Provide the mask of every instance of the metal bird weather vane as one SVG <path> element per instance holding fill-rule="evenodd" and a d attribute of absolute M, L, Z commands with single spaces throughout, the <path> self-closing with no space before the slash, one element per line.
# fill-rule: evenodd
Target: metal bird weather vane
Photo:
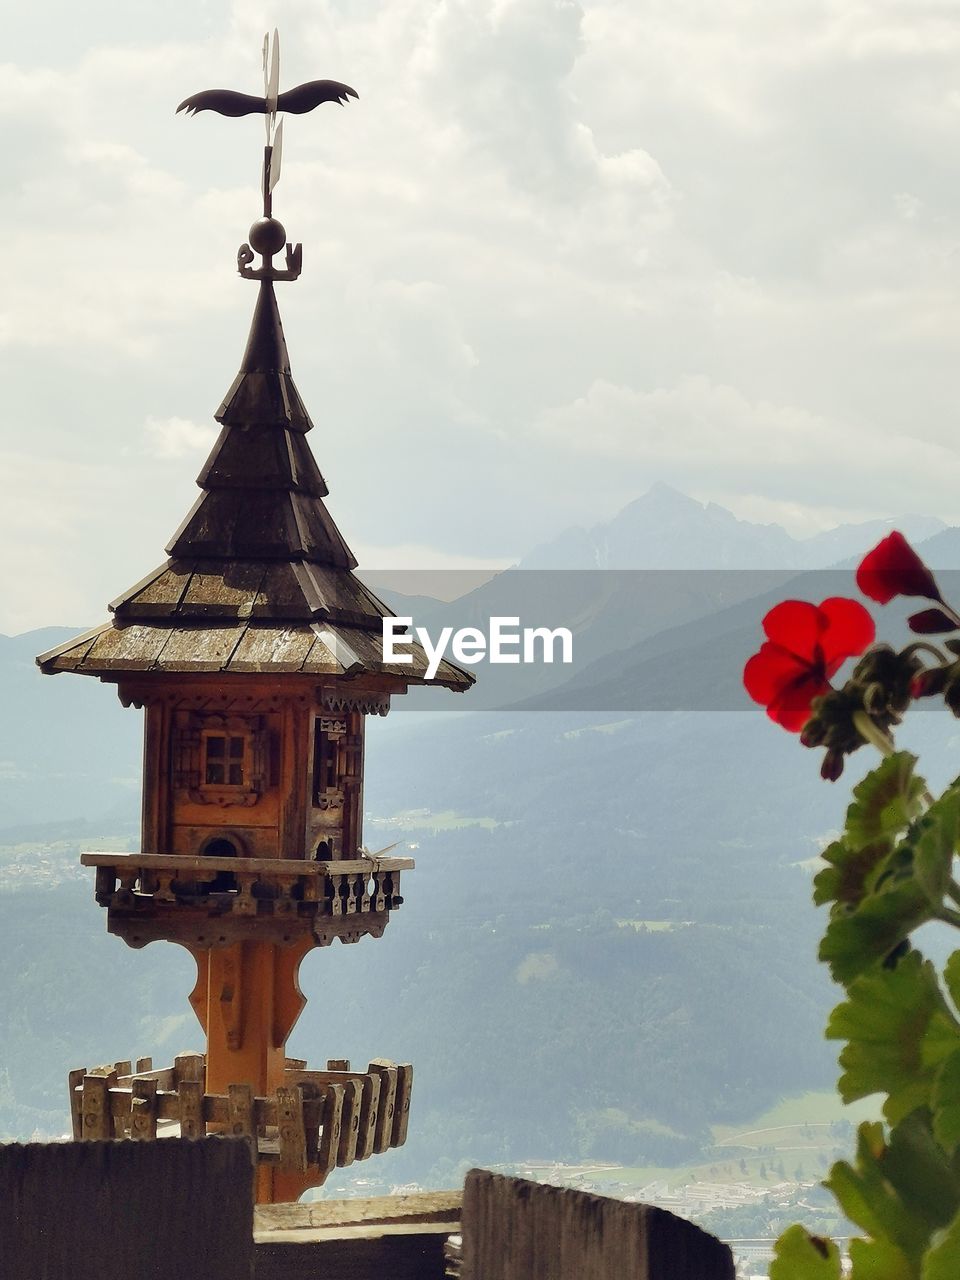
<path fill-rule="evenodd" d="M 186 98 L 176 109 L 193 115 L 208 109 L 230 118 L 262 113 L 265 117 L 266 139 L 262 173 L 263 216 L 250 228 L 249 241 L 238 249 L 238 271 L 243 278 L 259 280 L 295 280 L 302 270 L 302 246 L 287 243 L 285 227 L 272 215 L 272 193 L 280 178 L 284 121 L 277 121 L 278 113 L 305 114 L 325 102 L 335 102 L 342 107 L 350 97 L 358 98 L 357 92 L 345 84 L 331 80 L 317 80 L 304 83 L 283 93 L 279 93 L 279 35 L 275 28 L 272 39 L 265 33 L 263 44 L 264 97 L 223 89 L 204 90 Z M 286 244 L 286 269 L 277 269 L 272 264 L 273 256 Z M 263 265 L 258 269 L 251 268 L 255 253 L 261 254 Z"/>

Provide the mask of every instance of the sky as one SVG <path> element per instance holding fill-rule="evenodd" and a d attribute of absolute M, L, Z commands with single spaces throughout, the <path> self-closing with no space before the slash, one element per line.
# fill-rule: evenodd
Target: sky
<path fill-rule="evenodd" d="M 277 287 L 296 382 L 317 426 L 309 438 L 331 490 L 330 508 L 363 568 L 507 565 L 566 526 L 604 521 L 659 479 L 752 520 L 776 521 L 801 535 L 848 520 L 913 511 L 960 523 L 957 411 L 960 343 L 960 12 L 951 0 L 280 0 L 268 7 L 243 0 L 37 0 L 6 15 L 0 90 L 3 286 L 0 290 L 2 631 L 99 622 L 108 601 L 153 568 L 195 495 L 194 479 L 216 434 L 212 416 L 238 368 L 256 289 L 235 274 L 235 253 L 257 213 L 263 118 L 177 117 L 180 100 L 208 86 L 260 92 L 262 32 L 280 27 L 282 88 L 323 77 L 355 86 L 360 100 L 287 119 L 275 212 L 305 251 L 301 280 Z"/>

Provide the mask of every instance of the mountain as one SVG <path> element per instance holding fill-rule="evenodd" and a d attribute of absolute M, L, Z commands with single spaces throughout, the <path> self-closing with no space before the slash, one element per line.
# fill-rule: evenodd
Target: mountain
<path fill-rule="evenodd" d="M 795 539 L 777 524 L 757 524 L 742 520 L 715 503 L 703 504 L 660 482 L 644 495 L 627 505 L 609 521 L 589 528 L 571 527 L 522 557 L 520 569 L 699 569 L 800 569 L 822 567 L 862 553 L 895 527 L 916 543 L 925 540 L 945 528 L 944 522 L 935 518 L 908 515 L 892 520 L 877 520 L 840 526 L 805 539 Z"/>
<path fill-rule="evenodd" d="M 95 819 L 111 810 L 135 811 L 139 802 L 142 714 L 122 709 L 114 690 L 96 680 L 42 676 L 35 664 L 34 657 L 77 634 L 84 628 L 49 627 L 12 637 L 0 635 L 0 696 L 5 711 L 0 721 L 0 827 L 78 817 Z"/>
<path fill-rule="evenodd" d="M 863 527 L 822 554 L 850 550 L 846 568 L 802 573 L 797 568 L 508 572 L 449 606 L 421 598 L 407 613 L 480 622 L 492 608 L 540 622 L 566 610 L 584 659 L 576 672 L 556 667 L 564 688 L 545 689 L 536 709 L 480 712 L 475 696 L 425 690 L 422 705 L 474 714 L 390 717 L 369 727 L 365 786 L 365 839 L 372 849 L 398 841 L 414 850 L 418 868 L 404 881 L 405 904 L 381 939 L 311 953 L 300 976 L 309 1003 L 290 1051 L 310 1058 L 387 1056 L 416 1063 L 417 1081 L 408 1143 L 372 1170 L 388 1182 L 453 1183 L 461 1165 L 543 1157 L 652 1163 L 694 1160 L 712 1122 L 748 1120 L 779 1096 L 831 1085 L 836 1067 L 821 1032 L 835 993 L 815 956 L 819 917 L 810 905 L 811 861 L 843 817 L 848 791 L 819 781 L 817 757 L 742 701 L 739 670 L 758 640 L 762 612 L 787 592 L 815 599 L 851 590 L 850 567 L 879 534 Z M 183 950 L 160 944 L 132 953 L 108 935 L 87 874 L 76 866 L 79 847 L 131 847 L 138 790 L 141 717 L 94 680 L 40 677 L 32 656 L 72 633 L 51 629 L 0 641 L 0 694 L 4 699 L 0 835 L 0 1138 L 64 1130 L 63 1082 L 69 1068 L 151 1052 L 163 1063 L 200 1041 L 186 997 L 196 975 Z M 627 508 L 613 545 L 622 561 L 659 506 L 679 548 L 726 528 L 747 564 L 767 546 L 765 530 L 664 490 Z M 911 731 L 935 784 L 956 772 L 944 716 L 919 716 Z M 940 529 L 922 548 L 934 564 L 960 565 L 960 530 Z M 848 766 L 852 778 L 871 763 L 864 750 Z M 329 1186 L 335 1194 L 351 1176 L 345 1170 Z"/>

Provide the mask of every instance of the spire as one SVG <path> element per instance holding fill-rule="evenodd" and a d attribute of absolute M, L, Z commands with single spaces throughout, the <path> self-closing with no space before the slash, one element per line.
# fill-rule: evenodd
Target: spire
<path fill-rule="evenodd" d="M 287 243 L 285 227 L 272 215 L 272 194 L 280 175 L 282 128 L 276 121 L 277 110 L 301 114 L 324 102 L 358 96 L 349 87 L 333 81 L 314 81 L 278 96 L 272 80 L 263 99 L 223 90 L 203 91 L 180 105 L 190 112 L 210 109 L 232 117 L 261 111 L 266 117 L 267 141 L 263 156 L 263 212 L 236 255 L 240 277 L 258 282 L 258 296 L 240 369 L 215 415 L 222 430 L 197 479 L 201 494 L 166 548 L 171 558 L 111 603 L 113 621 L 38 658 L 44 672 L 72 671 L 113 679 L 136 672 L 158 677 L 178 673 L 296 673 L 335 678 L 375 675 L 401 684 L 424 683 L 429 665 L 423 649 L 414 645 L 412 665 L 385 664 L 381 640 L 382 620 L 392 612 L 352 573 L 358 564 L 323 503 L 329 492 L 305 437 L 313 426 L 293 379 L 273 283 L 298 279 L 302 263 L 301 246 Z M 461 691 L 473 683 L 473 676 L 444 661 L 432 681 Z M 386 695 L 378 691 L 371 707 L 382 711 Z M 284 267 L 273 264 L 284 250 Z"/>
<path fill-rule="evenodd" d="M 247 345 L 239 371 L 216 415 L 223 429 L 197 480 L 203 492 L 166 549 L 174 557 L 307 561 L 323 566 L 351 570 L 357 563 L 322 502 L 329 492 L 304 436 L 313 427 L 293 380 L 272 280 L 262 278 Z"/>

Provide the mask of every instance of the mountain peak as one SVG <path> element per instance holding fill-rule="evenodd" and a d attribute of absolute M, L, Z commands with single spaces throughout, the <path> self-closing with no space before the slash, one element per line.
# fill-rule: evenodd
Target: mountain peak
<path fill-rule="evenodd" d="M 865 552 L 894 526 L 917 543 L 946 528 L 941 520 L 931 517 L 909 516 L 842 525 L 801 541 L 775 523 L 759 524 L 743 520 L 715 502 L 704 503 L 659 480 L 643 494 L 626 505 L 611 519 L 590 528 L 570 527 L 520 560 L 523 569 L 690 570 L 725 569 L 763 569 L 786 570 L 826 567 Z"/>

